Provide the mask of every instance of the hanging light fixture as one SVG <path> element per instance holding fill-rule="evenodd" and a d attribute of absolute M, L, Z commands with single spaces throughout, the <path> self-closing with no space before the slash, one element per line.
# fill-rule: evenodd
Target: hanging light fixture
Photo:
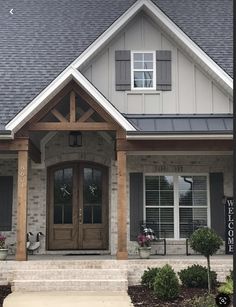
<path fill-rule="evenodd" d="M 82 133 L 78 131 L 71 131 L 69 134 L 69 146 L 72 147 L 81 147 L 82 145 Z"/>

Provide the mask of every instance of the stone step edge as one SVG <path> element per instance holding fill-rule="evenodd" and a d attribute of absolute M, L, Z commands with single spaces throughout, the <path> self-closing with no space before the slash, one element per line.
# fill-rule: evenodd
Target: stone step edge
<path fill-rule="evenodd" d="M 110 283 L 115 282 L 128 282 L 128 280 L 126 279 L 106 279 L 86 279 L 88 280 L 80 279 L 72 279 L 74 280 L 68 279 L 44 279 L 26 280 L 19 279 L 17 280 L 13 280 L 12 282 L 13 284 L 18 283 L 29 283 L 46 282 L 61 282 L 59 283 L 66 282 L 87 282 L 93 282 L 97 283 L 100 282 L 106 282 Z"/>

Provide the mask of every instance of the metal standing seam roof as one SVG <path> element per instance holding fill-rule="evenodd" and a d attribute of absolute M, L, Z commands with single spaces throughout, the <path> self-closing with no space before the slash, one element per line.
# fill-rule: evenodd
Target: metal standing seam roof
<path fill-rule="evenodd" d="M 107 0 L 12 0 L 6 1 L 1 0 L 0 19 L 0 126 L 4 126 L 49 84 L 119 17 L 133 4 L 136 0 L 119 0 L 115 1 Z M 232 77 L 233 72 L 232 31 L 233 26 L 232 11 L 233 0 L 152 0 L 165 13 L 220 66 Z M 13 14 L 9 13 L 12 8 Z"/>
<path fill-rule="evenodd" d="M 232 115 L 227 114 L 211 115 L 176 115 L 124 115 L 130 122 L 130 123 L 134 125 L 138 131 L 133 132 L 129 132 L 129 134 L 145 134 L 149 133 L 168 134 L 168 133 L 175 134 L 206 134 L 233 134 L 233 119 Z"/>

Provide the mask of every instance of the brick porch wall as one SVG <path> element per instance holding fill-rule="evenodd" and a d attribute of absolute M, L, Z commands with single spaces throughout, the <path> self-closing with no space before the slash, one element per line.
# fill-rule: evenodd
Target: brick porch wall
<path fill-rule="evenodd" d="M 80 148 L 72 148 L 67 145 L 67 133 L 59 133 L 47 143 L 45 150 L 45 166 L 36 169 L 34 165 L 30 165 L 29 172 L 28 213 L 28 231 L 30 231 L 35 235 L 40 231 L 46 234 L 46 192 L 47 176 L 46 167 L 65 161 L 81 160 L 99 163 L 109 167 L 109 228 L 110 250 L 111 254 L 115 256 L 117 243 L 117 173 L 116 162 L 114 158 L 114 144 L 106 141 L 100 135 L 93 133 L 85 133 L 83 139 L 85 144 Z M 137 156 L 127 156 L 128 172 L 147 172 L 151 173 L 160 172 L 199 173 L 220 172 L 224 172 L 224 189 L 225 195 L 232 196 L 232 157 L 227 155 L 203 156 L 186 155 L 177 156 L 173 155 L 169 156 L 161 155 L 141 155 Z M 0 175 L 14 175 L 13 214 L 13 224 L 12 231 L 3 233 L 7 236 L 7 244 L 14 244 L 16 239 L 16 191 L 17 169 L 17 159 L 4 160 L 0 158 Z M 185 253 L 185 246 L 183 242 L 183 246 L 180 245 L 166 248 L 169 254 L 180 253 Z M 129 254 L 137 254 L 137 246 L 136 242 L 129 242 L 128 246 Z M 41 246 L 38 253 L 45 254 L 45 238 L 43 238 Z M 129 204 L 129 178 L 127 178 L 127 199 Z M 128 242 L 129 240 L 129 207 L 128 210 L 128 219 L 127 223 L 128 229 Z M 10 249 L 14 252 L 14 246 Z"/>

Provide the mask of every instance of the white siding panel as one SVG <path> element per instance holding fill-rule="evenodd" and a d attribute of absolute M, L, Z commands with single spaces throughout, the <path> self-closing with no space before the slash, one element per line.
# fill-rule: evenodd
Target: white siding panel
<path fill-rule="evenodd" d="M 230 98 L 229 105 L 229 112 L 232 113 L 233 113 L 233 102 Z"/>
<path fill-rule="evenodd" d="M 181 47 L 176 45 L 173 41 L 162 29 L 143 13 L 139 13 L 118 35 L 111 40 L 101 53 L 95 56 L 82 70 L 84 74 L 109 100 L 120 112 L 125 113 L 148 114 L 163 113 L 167 114 L 172 113 L 181 113 L 186 114 L 191 113 L 225 113 L 232 112 L 232 104 L 227 96 L 220 89 L 213 85 L 213 81 L 207 74 L 196 67 L 189 57 L 185 55 Z M 155 92 L 146 90 L 136 95 L 132 93 L 115 90 L 115 50 L 125 50 L 171 50 L 172 60 L 172 91 Z"/>
<path fill-rule="evenodd" d="M 108 98 L 112 103 L 119 111 L 123 113 L 126 112 L 126 103 L 125 96 L 126 98 L 125 92 L 120 91 L 116 91 L 115 84 L 115 50 L 124 50 L 125 48 L 125 33 L 123 32 L 118 36 L 116 37 L 110 45 L 109 48 L 109 94 Z"/>
<path fill-rule="evenodd" d="M 130 25 L 127 29 L 125 33 L 125 49 L 132 50 L 130 49 L 137 50 L 142 50 L 144 46 L 143 42 L 142 27 L 143 23 L 142 20 L 142 16 L 138 15 L 138 16 L 134 18 Z"/>
<path fill-rule="evenodd" d="M 127 97 L 127 113 L 134 114 L 139 114 L 143 113 L 143 95 L 141 94 L 128 94 Z"/>
<path fill-rule="evenodd" d="M 196 112 L 199 113 L 212 113 L 212 91 L 211 80 L 208 79 L 200 70 L 196 68 L 195 72 L 196 84 Z"/>
<path fill-rule="evenodd" d="M 143 96 L 144 106 L 144 113 L 147 114 L 158 114 L 163 113 L 162 110 L 162 106 L 160 96 L 160 94 L 147 94 Z"/>
<path fill-rule="evenodd" d="M 213 112 L 216 113 L 228 113 L 229 111 L 229 99 L 214 83 L 213 86 Z"/>
<path fill-rule="evenodd" d="M 160 50 L 161 48 L 161 33 L 157 26 L 155 25 L 146 18 L 143 17 L 143 36 L 144 46 L 144 50 Z"/>
<path fill-rule="evenodd" d="M 109 70 L 108 72 L 109 67 L 108 62 L 109 59 L 108 54 L 108 50 L 107 50 L 99 57 L 99 61 L 94 62 L 93 65 L 92 71 L 93 73 L 92 79 L 95 86 L 95 87 L 99 89 L 104 96 L 108 97 L 109 77 L 108 79 Z"/>
<path fill-rule="evenodd" d="M 178 60 L 179 82 L 179 113 L 194 113 L 194 67 L 193 63 L 188 60 L 186 56 L 184 56 L 179 50 L 178 53 Z"/>
<path fill-rule="evenodd" d="M 89 66 L 83 73 L 86 78 L 91 82 L 92 82 L 92 66 Z"/>

